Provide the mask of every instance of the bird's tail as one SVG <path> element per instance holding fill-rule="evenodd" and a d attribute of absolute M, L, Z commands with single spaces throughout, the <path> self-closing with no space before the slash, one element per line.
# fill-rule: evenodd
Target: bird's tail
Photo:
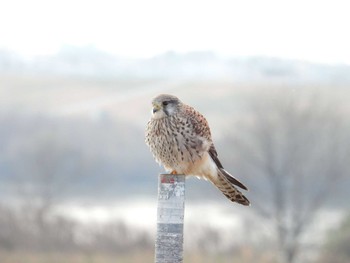
<path fill-rule="evenodd" d="M 246 206 L 250 205 L 250 204 L 249 200 L 233 185 L 236 185 L 246 190 L 247 190 L 247 188 L 225 170 L 222 168 L 218 168 L 218 176 L 215 181 L 213 180 L 212 182 L 230 201 L 239 203 Z"/>

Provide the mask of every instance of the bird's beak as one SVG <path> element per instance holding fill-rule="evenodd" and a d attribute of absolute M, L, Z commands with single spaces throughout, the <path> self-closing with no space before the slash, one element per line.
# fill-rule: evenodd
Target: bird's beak
<path fill-rule="evenodd" d="M 160 110 L 161 108 L 159 104 L 154 103 L 153 106 L 153 111 L 152 109 L 153 114 Z"/>

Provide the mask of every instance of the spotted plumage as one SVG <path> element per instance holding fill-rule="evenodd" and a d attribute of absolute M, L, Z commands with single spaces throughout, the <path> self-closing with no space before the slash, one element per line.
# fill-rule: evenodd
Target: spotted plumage
<path fill-rule="evenodd" d="M 204 178 L 212 182 L 229 200 L 245 205 L 249 205 L 249 201 L 235 186 L 247 190 L 247 188 L 224 169 L 218 157 L 215 147 L 211 138 L 211 132 L 207 121 L 203 115 L 190 106 L 183 103 L 175 96 L 166 94 L 161 94 L 152 100 L 153 109 L 151 118 L 146 127 L 146 136 L 145 140 L 151 151 L 156 161 L 163 166 L 169 173 L 178 174 L 193 175 Z"/>

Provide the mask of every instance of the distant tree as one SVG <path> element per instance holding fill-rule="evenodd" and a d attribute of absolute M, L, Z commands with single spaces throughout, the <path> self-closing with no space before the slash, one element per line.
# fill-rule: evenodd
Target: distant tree
<path fill-rule="evenodd" d="M 301 239 L 320 209 L 335 192 L 335 187 L 349 170 L 350 162 L 350 138 L 345 115 L 338 109 L 337 103 L 330 103 L 330 98 L 325 99 L 321 96 L 297 96 L 282 90 L 268 93 L 269 97 L 263 95 L 253 102 L 243 121 L 236 125 L 238 132 L 231 136 L 232 148 L 236 153 L 233 166 L 240 175 L 248 180 L 252 181 L 251 185 L 255 187 L 248 194 L 252 202 L 252 209 L 272 223 L 281 257 L 281 261 L 290 263 L 294 262 L 301 248 Z"/>
<path fill-rule="evenodd" d="M 154 242 L 147 231 L 141 230 L 134 227 L 130 226 L 124 221 L 112 221 L 102 224 L 93 224 L 89 225 L 89 233 L 85 230 L 85 235 L 89 241 L 89 244 L 85 244 L 91 252 L 103 252 L 121 254 L 130 254 L 137 251 L 146 250 L 151 250 L 154 246 Z"/>
<path fill-rule="evenodd" d="M 320 254 L 320 259 L 316 262 L 325 263 L 345 263 L 350 262 L 350 214 L 341 222 L 340 226 L 334 229 L 330 230 L 327 236 L 326 241 L 322 250 Z"/>
<path fill-rule="evenodd" d="M 19 195 L 19 200 L 22 205 L 22 209 L 21 214 L 24 216 L 32 234 L 28 236 L 32 239 L 30 246 L 45 250 L 53 248 L 65 247 L 73 241 L 72 234 L 74 223 L 69 220 L 55 214 L 57 206 L 62 200 L 67 192 L 72 188 L 82 174 L 83 167 L 81 156 L 68 142 L 64 141 L 54 132 L 40 131 L 32 137 L 26 137 L 27 141 L 22 143 L 19 147 L 14 147 L 14 159 L 17 163 L 14 167 L 17 183 L 17 188 Z"/>
<path fill-rule="evenodd" d="M 201 229 L 200 234 L 196 241 L 197 243 L 198 248 L 201 253 L 213 253 L 213 251 L 218 251 L 218 249 L 222 244 L 221 236 L 219 230 L 209 226 L 205 227 L 206 228 Z"/>

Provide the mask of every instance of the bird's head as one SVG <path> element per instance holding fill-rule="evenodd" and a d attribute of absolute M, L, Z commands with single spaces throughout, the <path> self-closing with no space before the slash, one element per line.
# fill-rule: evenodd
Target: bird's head
<path fill-rule="evenodd" d="M 152 110 L 153 118 L 158 119 L 174 115 L 178 112 L 181 102 L 177 97 L 172 95 L 166 94 L 162 94 L 155 97 L 152 101 L 153 108 Z"/>

